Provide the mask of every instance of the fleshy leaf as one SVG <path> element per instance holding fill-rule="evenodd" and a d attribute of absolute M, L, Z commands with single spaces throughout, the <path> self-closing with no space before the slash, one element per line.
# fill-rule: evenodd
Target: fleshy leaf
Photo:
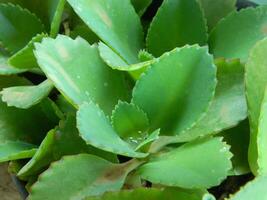
<path fill-rule="evenodd" d="M 160 130 L 161 129 L 158 129 L 156 130 L 149 135 L 142 141 L 141 141 L 135 149 L 136 150 L 142 149 L 146 147 L 147 145 L 156 140 L 159 138 Z"/>
<path fill-rule="evenodd" d="M 212 56 L 207 53 L 207 48 L 201 47 L 194 45 L 175 49 L 171 52 L 165 53 L 162 57 L 158 58 L 137 82 L 133 91 L 133 97 L 132 102 L 143 110 L 148 116 L 151 128 L 153 130 L 161 128 L 161 133 L 165 135 L 177 135 L 189 128 L 198 120 L 203 116 L 203 114 L 207 109 L 214 95 L 216 83 L 216 66 L 214 65 Z"/>
<path fill-rule="evenodd" d="M 33 53 L 34 45 L 35 42 L 41 42 L 43 38 L 47 36 L 46 34 L 38 34 L 37 36 L 33 37 L 31 41 L 22 49 L 15 54 L 11 56 L 8 60 L 9 65 L 13 66 L 17 68 L 24 69 L 29 69 L 31 68 L 38 67 L 38 65 L 35 57 Z"/>
<path fill-rule="evenodd" d="M 96 147 L 103 150 L 117 154 L 126 156 L 131 157 L 144 157 L 148 155 L 144 153 L 135 152 L 134 150 L 127 142 L 123 141 L 115 131 L 112 126 L 108 119 L 100 108 L 92 103 L 86 104 L 81 105 L 77 114 L 77 126 L 79 130 L 81 136 L 86 142 L 86 143 Z"/>
<path fill-rule="evenodd" d="M 265 0 L 250 0 L 250 2 L 253 2 L 258 4 L 259 5 L 266 5 L 267 3 L 267 1 Z"/>
<path fill-rule="evenodd" d="M 38 182 L 35 183 L 31 189 L 29 200 L 42 200 L 47 199 L 51 200 L 66 199 L 82 199 L 88 196 L 95 196 L 100 195 L 108 191 L 116 191 L 120 190 L 123 184 L 128 173 L 130 172 L 140 165 L 142 163 L 140 161 L 134 160 L 121 164 L 114 164 L 95 156 L 87 154 L 79 154 L 81 155 L 70 156 L 66 156 L 61 160 L 52 164 L 52 166 L 40 176 Z"/>
<path fill-rule="evenodd" d="M 79 136 L 78 131 L 76 127 L 76 120 L 74 116 L 68 115 L 66 121 L 61 121 L 58 128 L 51 130 L 46 136 L 33 158 L 17 173 L 20 178 L 26 178 L 24 177 L 32 176 L 37 174 L 46 167 L 52 162 L 58 160 L 63 156 L 68 155 L 73 155 L 81 153 L 88 153 L 96 155 L 116 163 L 117 160 L 115 156 L 109 153 L 104 152 L 86 144 Z"/>
<path fill-rule="evenodd" d="M 51 20 L 50 36 L 52 37 L 56 37 L 59 31 L 61 20 L 63 13 L 66 2 L 66 0 L 50 0 L 50 1 L 50 5 L 54 5 L 48 8 L 49 12 L 51 12 L 50 16 L 51 16 L 50 22 Z M 49 2 L 49 1 L 45 0 L 48 2 Z M 52 12 L 50 10 L 51 8 Z"/>
<path fill-rule="evenodd" d="M 257 160 L 258 164 L 258 168 L 259 166 L 257 173 L 260 175 L 267 175 L 267 124 L 266 126 L 267 120 L 267 86 L 265 90 L 264 98 L 261 104 L 261 109 L 258 124 L 257 144 L 258 150 L 258 158 Z"/>
<path fill-rule="evenodd" d="M 221 137 L 222 135 L 227 144 L 231 146 L 230 150 L 233 154 L 232 161 L 233 165 L 232 174 L 230 175 L 237 175 L 235 176 L 246 174 L 250 172 L 249 166 L 248 164 L 248 160 L 247 153 L 248 155 L 249 137 L 249 127 L 248 120 L 246 120 L 242 122 L 237 126 L 231 129 L 225 131 L 220 134 Z"/>
<path fill-rule="evenodd" d="M 53 88 L 53 84 L 50 80 L 46 80 L 38 85 L 30 86 L 18 86 L 14 87 L 4 88 L 0 93 L 2 96 L 2 101 L 7 103 L 9 107 L 10 106 L 14 106 L 14 107 L 26 109 L 31 107 L 41 102 L 44 98 L 48 96 L 50 92 Z"/>
<path fill-rule="evenodd" d="M 267 85 L 267 61 L 265 53 L 267 50 L 267 39 L 264 39 L 256 44 L 251 51 L 248 61 L 245 67 L 246 68 L 245 79 L 246 89 L 248 108 L 248 112 L 250 123 L 251 132 L 250 136 L 249 157 L 249 163 L 252 170 L 254 174 L 257 174 L 258 166 L 258 135 L 259 119 L 260 117 L 261 107 L 264 97 L 265 90 Z"/>
<path fill-rule="evenodd" d="M 26 71 L 27 70 L 19 69 L 15 68 L 11 66 L 7 63 L 8 58 L 0 54 L 0 75 L 10 75 L 22 73 Z"/>
<path fill-rule="evenodd" d="M 140 167 L 139 172 L 142 178 L 149 181 L 153 183 L 157 183 L 169 186 L 175 186 L 185 188 L 208 188 L 220 184 L 222 180 L 226 178 L 229 170 L 231 169 L 231 160 L 230 162 L 231 154 L 229 151 L 229 146 L 222 142 L 222 138 L 206 138 L 208 139 L 197 140 L 183 145 L 169 152 L 161 154 L 152 158 L 149 162 Z"/>
<path fill-rule="evenodd" d="M 152 0 L 131 0 L 131 4 L 132 3 L 134 7 L 136 12 L 137 12 L 139 16 L 142 16 L 146 10 L 152 2 Z"/>
<path fill-rule="evenodd" d="M 242 62 L 247 61 L 249 52 L 256 42 L 266 37 L 267 33 L 267 6 L 260 6 L 256 8 L 251 8 L 243 9 L 238 12 L 234 12 L 223 19 L 217 24 L 211 33 L 209 40 L 209 44 L 211 53 L 216 57 L 222 57 L 230 59 L 233 58 L 240 58 Z"/>
<path fill-rule="evenodd" d="M 16 141 L 18 140 L 34 144 L 38 144 L 42 139 L 45 133 L 50 129 L 56 125 L 50 121 L 45 114 L 39 104 L 27 110 L 19 109 L 13 107 L 9 107 L 4 103 L 0 99 L 0 127 L 2 127 L 0 130 L 0 142 L 11 141 L 13 140 Z M 4 88 L 9 87 L 20 85 L 25 85 L 29 83 L 28 81 L 22 78 L 14 76 L 10 76 L 6 77 L 0 76 L 0 91 Z"/>
<path fill-rule="evenodd" d="M 96 43 L 100 40 L 99 39 L 98 36 L 94 35 L 96 34 L 90 30 L 87 25 L 83 24 L 82 25 L 78 25 L 74 27 L 74 28 L 70 33 L 70 37 L 72 37 L 74 39 L 79 36 L 83 38 L 91 44 Z"/>
<path fill-rule="evenodd" d="M 0 162 L 4 162 L 8 161 L 21 159 L 30 158 L 35 154 L 36 150 L 36 146 L 23 142 L 18 141 L 14 142 L 12 141 L 8 141 L 4 143 L 0 143 Z"/>
<path fill-rule="evenodd" d="M 203 8 L 205 16 L 207 20 L 207 25 L 208 23 L 209 30 L 212 30 L 214 27 L 219 21 L 230 13 L 236 10 L 236 6 L 235 8 L 236 2 L 238 0 L 198 0 L 198 1 L 201 5 L 202 9 Z"/>
<path fill-rule="evenodd" d="M 235 194 L 231 197 L 230 196 L 230 200 L 267 200 L 266 186 L 267 184 L 267 176 L 258 176 L 253 180 L 245 185 L 244 187 L 240 189 L 240 191 Z"/>
<path fill-rule="evenodd" d="M 0 40 L 5 48 L 9 50 L 11 53 L 15 53 L 26 45 L 35 35 L 44 31 L 44 28 L 40 20 L 33 14 L 29 12 L 29 11 L 18 6 L 15 6 L 11 4 L 0 4 Z"/>
<path fill-rule="evenodd" d="M 123 71 L 127 71 L 133 78 L 137 80 L 140 76 L 147 68 L 147 67 L 151 65 L 155 60 L 153 59 L 147 61 L 143 61 L 139 63 L 129 65 L 119 56 L 113 50 L 103 43 L 101 42 L 99 42 L 99 52 L 101 57 L 107 65 L 111 67 L 113 69 Z"/>
<path fill-rule="evenodd" d="M 140 20 L 129 0 L 125 1 L 117 0 L 89 0 L 91 1 L 83 0 L 68 0 L 69 4 L 72 6 L 75 11 L 81 18 L 90 28 L 93 31 L 111 48 L 123 59 L 129 64 L 138 63 L 138 52 L 143 46 L 142 42 L 143 38 L 142 28 Z"/>
<path fill-rule="evenodd" d="M 208 36 L 207 35 L 207 29 L 203 13 L 197 0 L 165 0 L 157 12 L 157 13 L 152 22 L 148 31 L 147 40 L 146 39 L 148 51 L 155 56 L 161 56 L 164 52 L 169 51 L 177 47 L 183 46 L 187 44 L 196 44 L 202 45 L 206 44 Z"/>
<path fill-rule="evenodd" d="M 236 126 L 240 121 L 244 120 L 247 116 L 247 109 L 245 93 L 244 78 L 244 68 L 242 64 L 237 60 L 233 60 L 227 61 L 223 59 L 219 59 L 216 63 L 218 71 L 217 74 L 218 83 L 215 92 L 215 96 L 209 108 L 204 117 L 200 120 L 190 129 L 179 136 L 185 140 L 189 141 L 194 139 L 200 136 L 204 136 L 210 134 L 214 134 L 226 129 Z"/>
<path fill-rule="evenodd" d="M 167 188 L 163 189 L 155 188 L 137 188 L 139 189 L 129 190 L 124 190 L 117 192 L 108 192 L 101 196 L 85 198 L 85 200 L 164 200 L 162 199 L 170 200 L 174 199 L 174 198 L 178 200 L 205 200 L 203 197 L 206 195 L 210 196 L 211 200 L 213 200 L 212 196 L 207 193 L 205 194 L 205 191 L 199 190 L 188 190 L 173 188 Z"/>
<path fill-rule="evenodd" d="M 60 35 L 56 39 L 44 38 L 41 44 L 36 43 L 36 49 L 35 54 L 40 67 L 48 77 L 54 84 L 68 99 L 73 104 L 77 107 L 85 101 L 86 102 L 94 101 L 107 113 L 111 113 L 112 110 L 117 103 L 119 99 L 124 100 L 128 99 L 128 90 L 122 73 L 113 70 L 103 63 L 98 53 L 98 49 L 95 45 L 91 46 L 87 41 L 79 37 L 74 40 L 66 36 Z"/>
<path fill-rule="evenodd" d="M 148 130 L 149 122 L 147 116 L 142 110 L 133 104 L 130 104 L 126 102 L 122 102 L 120 101 L 116 106 L 112 113 L 112 118 L 111 116 L 112 121 L 112 125 L 114 129 L 118 134 L 123 139 L 127 140 L 131 138 L 142 138 L 142 133 L 144 133 Z"/>

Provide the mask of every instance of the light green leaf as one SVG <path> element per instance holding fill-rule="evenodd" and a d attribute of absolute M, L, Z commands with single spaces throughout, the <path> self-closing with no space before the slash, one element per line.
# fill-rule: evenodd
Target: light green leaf
<path fill-rule="evenodd" d="M 237 126 L 231 129 L 224 131 L 219 135 L 223 137 L 227 144 L 231 146 L 230 150 L 233 154 L 232 161 L 233 165 L 232 174 L 230 175 L 237 175 L 235 176 L 246 174 L 250 172 L 249 166 L 248 163 L 248 158 L 247 153 L 248 155 L 249 137 L 249 125 L 248 120 L 246 120 L 242 122 Z"/>
<path fill-rule="evenodd" d="M 244 68 L 242 64 L 237 60 L 233 60 L 227 61 L 223 59 L 219 59 L 216 63 L 218 69 L 217 76 L 218 82 L 215 93 L 215 96 L 207 112 L 204 117 L 200 120 L 189 130 L 184 132 L 177 137 L 184 138 L 184 141 L 189 141 L 205 135 L 218 133 L 225 129 L 227 129 L 236 126 L 240 121 L 244 120 L 247 116 L 247 109 L 245 93 L 244 78 Z"/>
<path fill-rule="evenodd" d="M 242 62 L 246 62 L 248 58 L 249 52 L 256 42 L 266 37 L 267 33 L 267 6 L 259 6 L 261 7 L 242 9 L 241 11 L 232 13 L 218 23 L 211 33 L 209 40 L 209 44 L 211 53 L 216 57 L 224 57 L 229 59 L 234 58 L 240 58 Z"/>
<path fill-rule="evenodd" d="M 265 53 L 267 50 L 267 39 L 264 39 L 256 44 L 251 51 L 249 58 L 245 67 L 246 69 L 245 79 L 246 89 L 248 108 L 248 112 L 250 123 L 251 132 L 250 136 L 249 157 L 249 163 L 252 170 L 254 174 L 257 174 L 258 166 L 258 152 L 259 148 L 257 142 L 258 144 L 258 135 L 259 129 L 258 131 L 260 117 L 261 107 L 263 102 L 265 90 L 267 85 L 267 61 Z"/>
<path fill-rule="evenodd" d="M 0 54 L 0 75 L 9 75 L 22 73 L 26 71 L 27 70 L 19 69 L 15 68 L 11 66 L 7 63 L 8 58 Z"/>
<path fill-rule="evenodd" d="M 8 106 L 13 106 L 18 108 L 27 109 L 39 103 L 45 98 L 47 97 L 53 88 L 54 87 L 51 81 L 47 79 L 47 80 L 43 82 L 38 85 L 30 86 L 18 86 L 6 88 L 3 89 L 0 93 L 2 96 L 2 101 L 7 103 Z"/>
<path fill-rule="evenodd" d="M 138 188 L 139 189 L 129 190 L 122 190 L 118 192 L 108 192 L 101 196 L 85 198 L 85 200 L 164 200 L 162 199 L 170 200 L 174 199 L 181 200 L 201 200 L 201 199 L 205 200 L 204 195 L 212 197 L 204 191 L 200 190 L 188 190 L 173 188 Z M 209 199 L 212 200 L 214 199 Z"/>
<path fill-rule="evenodd" d="M 47 36 L 47 35 L 43 33 L 44 34 L 38 34 L 37 36 L 33 37 L 31 41 L 22 49 L 15 54 L 11 56 L 8 60 L 9 65 L 13 66 L 17 68 L 24 69 L 28 69 L 38 67 L 38 65 L 35 57 L 33 53 L 34 47 L 34 43 L 37 42 L 41 42 L 43 38 Z"/>
<path fill-rule="evenodd" d="M 259 168 L 258 169 L 257 173 L 260 175 L 267 175 L 267 124 L 266 126 L 267 120 L 267 86 L 264 93 L 264 99 L 262 100 L 260 114 L 258 124 L 258 131 L 257 138 L 258 156 L 257 163 Z"/>
<path fill-rule="evenodd" d="M 230 200 L 267 200 L 266 186 L 267 184 L 267 176 L 259 176 L 257 177 L 242 188 L 241 188 L 239 192 L 238 192 L 234 195 L 230 197 Z"/>
<path fill-rule="evenodd" d="M 84 102 L 88 102 L 93 101 L 100 105 L 100 106 L 106 113 L 110 114 L 112 110 L 117 103 L 119 99 L 123 100 L 127 100 L 128 96 L 127 86 L 122 73 L 113 70 L 103 63 L 98 53 L 97 47 L 94 45 L 92 46 L 83 39 L 79 37 L 74 40 L 66 36 L 60 35 L 55 39 L 47 38 L 43 39 L 41 44 L 36 43 L 36 48 L 35 55 L 41 68 L 47 76 L 62 93 L 66 96 L 69 101 L 77 107 Z"/>
<path fill-rule="evenodd" d="M 68 0 L 69 4 L 72 6 L 75 11 L 81 18 L 90 28 L 93 31 L 111 48 L 126 62 L 130 64 L 138 63 L 138 52 L 143 46 L 142 42 L 143 38 L 142 28 L 140 20 L 138 16 L 135 12 L 129 0 L 124 1 L 118 0 L 89 0 L 91 1 L 83 0 Z"/>
<path fill-rule="evenodd" d="M 5 48 L 9 50 L 11 53 L 15 53 L 25 46 L 35 35 L 44 31 L 44 28 L 40 20 L 33 14 L 29 12 L 29 11 L 18 6 L 15 6 L 11 4 L 0 4 L 0 40 Z"/>
<path fill-rule="evenodd" d="M 7 141 L 4 143 L 0 143 L 0 162 L 4 162 L 8 161 L 21 159 L 30 158 L 35 154 L 36 150 L 36 146 L 23 142 L 17 141 L 15 142 L 11 141 Z"/>
<path fill-rule="evenodd" d="M 36 175 L 46 167 L 52 162 L 61 159 L 62 156 L 69 155 L 73 155 L 81 153 L 88 153 L 96 155 L 116 163 L 117 159 L 116 156 L 106 152 L 96 149 L 91 146 L 87 145 L 80 137 L 78 131 L 76 127 L 76 120 L 74 116 L 68 115 L 66 121 L 61 121 L 58 127 L 48 132 L 45 138 L 42 142 L 36 153 L 30 161 L 18 172 L 18 176 L 25 179 L 27 177 L 31 176 Z"/>
<path fill-rule="evenodd" d="M 79 130 L 81 136 L 86 142 L 86 143 L 96 147 L 103 150 L 117 154 L 126 156 L 131 157 L 144 157 L 148 155 L 144 153 L 135 152 L 133 148 L 126 142 L 122 140 L 119 136 L 114 130 L 111 124 L 108 119 L 100 108 L 92 103 L 86 104 L 81 105 L 77 114 L 77 126 Z"/>
<path fill-rule="evenodd" d="M 159 138 L 160 130 L 161 129 L 158 129 L 156 130 L 149 135 L 140 143 L 139 144 L 135 149 L 136 150 L 142 149 L 146 147 L 147 145 L 156 140 Z"/>
<path fill-rule="evenodd" d="M 187 44 L 196 44 L 202 45 L 206 44 L 208 36 L 207 33 L 207 29 L 203 13 L 197 0 L 164 0 L 163 4 L 162 4 L 152 22 L 148 31 L 147 40 L 146 39 L 148 51 L 155 56 L 161 56 L 164 52 L 169 51 L 177 47 L 183 46 Z"/>
<path fill-rule="evenodd" d="M 156 60 L 153 59 L 149 60 L 140 62 L 135 64 L 132 64 L 130 65 L 119 56 L 113 50 L 103 43 L 101 42 L 99 42 L 99 47 L 98 45 L 100 55 L 104 62 L 113 69 L 123 71 L 127 71 L 135 80 L 139 79 L 140 76 L 147 68 L 149 66 Z"/>
<path fill-rule="evenodd" d="M 49 119 L 47 117 L 39 104 L 27 110 L 19 109 L 13 107 L 9 107 L 4 103 L 0 100 L 0 142 L 11 141 L 16 141 L 18 140 L 34 144 L 39 143 L 47 132 L 50 129 L 56 125 Z M 4 88 L 9 87 L 20 85 L 25 85 L 29 83 L 28 81 L 23 78 L 12 76 L 4 77 L 6 76 L 0 76 L 0 91 Z"/>
<path fill-rule="evenodd" d="M 133 91 L 133 97 L 132 102 L 143 110 L 148 116 L 151 128 L 153 130 L 160 128 L 163 135 L 177 135 L 194 125 L 203 115 L 207 109 L 214 95 L 216 83 L 216 66 L 214 65 L 212 56 L 208 54 L 207 49 L 194 45 L 175 49 L 171 52 L 165 53 L 162 57 L 158 58 L 137 82 Z"/>
<path fill-rule="evenodd" d="M 136 13 L 138 13 L 139 16 L 142 16 L 145 12 L 146 10 L 152 2 L 152 0 L 131 0 L 131 2 L 133 5 L 135 9 Z"/>
<path fill-rule="evenodd" d="M 138 138 L 142 140 L 143 139 L 142 134 L 143 133 L 144 133 L 148 130 L 149 122 L 146 114 L 139 108 L 133 104 L 130 104 L 126 102 L 123 102 L 119 101 L 112 113 L 111 120 L 112 125 L 114 129 L 118 134 L 119 136 L 125 140 L 130 140 L 130 138 L 138 140 Z"/>
<path fill-rule="evenodd" d="M 149 181 L 153 183 L 157 183 L 169 186 L 175 186 L 185 188 L 207 188 L 218 185 L 227 177 L 228 171 L 232 168 L 230 159 L 232 155 L 229 151 L 229 146 L 222 142 L 222 138 L 209 138 L 207 139 L 197 140 L 183 145 L 169 152 L 161 154 L 152 158 L 149 162 L 143 165 L 139 170 L 142 178 Z"/>
<path fill-rule="evenodd" d="M 80 154 L 82 155 L 69 156 L 65 157 L 61 160 L 55 163 L 45 172 L 39 177 L 39 181 L 36 182 L 31 189 L 29 200 L 42 200 L 46 199 L 53 200 L 58 200 L 73 199 L 80 200 L 88 196 L 95 196 L 100 195 L 108 191 L 117 191 L 121 189 L 128 173 L 133 170 L 141 164 L 141 161 L 134 160 L 121 164 L 114 164 L 95 156 L 87 154 Z"/>
<path fill-rule="evenodd" d="M 259 5 L 266 5 L 267 3 L 267 1 L 265 0 L 250 0 L 250 1 L 258 4 Z"/>
<path fill-rule="evenodd" d="M 236 6 L 235 8 L 236 2 L 238 0 L 198 0 L 198 1 L 203 9 L 204 10 L 205 18 L 206 16 L 208 26 L 210 31 L 211 31 L 218 22 L 230 13 L 236 10 Z"/>

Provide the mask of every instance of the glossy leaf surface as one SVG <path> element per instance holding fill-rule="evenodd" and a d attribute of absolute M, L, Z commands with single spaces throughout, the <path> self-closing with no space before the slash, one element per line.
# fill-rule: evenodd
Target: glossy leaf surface
<path fill-rule="evenodd" d="M 160 128 L 163 135 L 177 135 L 189 128 L 198 120 L 202 117 L 209 105 L 213 97 L 216 84 L 216 67 L 213 63 L 212 57 L 208 54 L 207 49 L 196 46 L 186 46 L 182 48 L 178 48 L 171 51 L 158 58 L 137 82 L 133 91 L 133 97 L 132 102 L 143 110 L 148 116 L 151 128 L 153 130 Z"/>

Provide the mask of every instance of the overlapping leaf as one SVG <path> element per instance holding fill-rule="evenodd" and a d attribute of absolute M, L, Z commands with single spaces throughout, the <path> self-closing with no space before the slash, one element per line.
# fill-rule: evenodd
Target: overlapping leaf
<path fill-rule="evenodd" d="M 77 114 L 77 126 L 79 130 L 81 136 L 86 142 L 86 143 L 106 151 L 121 155 L 132 157 L 144 157 L 148 154 L 136 152 L 128 143 L 121 139 L 117 133 L 116 133 L 108 119 L 103 112 L 99 107 L 92 103 L 88 104 L 87 103 L 80 106 L 79 110 Z"/>
<path fill-rule="evenodd" d="M 261 112 L 265 91 L 267 84 L 267 60 L 264 52 L 267 50 L 267 40 L 265 39 L 256 44 L 254 48 L 251 51 L 250 56 L 246 65 L 246 73 L 245 78 L 247 98 L 248 107 L 251 132 L 249 152 L 249 160 L 250 166 L 256 175 L 259 165 L 258 160 L 258 153 L 259 149 L 258 142 L 259 142 L 258 138 L 259 128 L 258 130 L 260 119 L 260 115 L 265 115 L 263 110 L 261 114 Z M 267 133 L 262 132 L 260 137 L 264 137 L 261 135 Z M 261 124 L 261 128 L 263 128 L 263 124 Z M 267 145 L 261 145 L 262 147 Z M 264 105 L 263 108 L 264 110 Z M 260 141 L 263 142 L 265 141 Z"/>
<path fill-rule="evenodd" d="M 200 119 L 207 109 L 213 97 L 216 84 L 216 67 L 213 63 L 213 59 L 208 53 L 206 48 L 195 45 L 176 49 L 163 55 L 149 68 L 136 84 L 133 93 L 133 103 L 142 109 L 148 116 L 151 128 L 153 130 L 160 128 L 162 134 L 176 135 L 189 128 Z"/>
<path fill-rule="evenodd" d="M 36 44 L 36 48 L 35 55 L 40 66 L 47 76 L 54 84 L 76 107 L 85 101 L 88 102 L 93 101 L 99 104 L 102 109 L 107 113 L 111 113 L 113 108 L 119 99 L 126 100 L 128 96 L 128 92 L 127 87 L 124 81 L 124 75 L 109 68 L 101 59 L 98 53 L 97 47 L 94 45 L 92 46 L 83 39 L 79 37 L 74 40 L 66 36 L 60 35 L 55 39 L 45 38 L 41 44 Z"/>
<path fill-rule="evenodd" d="M 139 161 L 135 160 L 130 161 L 126 163 L 120 164 L 114 164 L 95 156 L 87 154 L 80 154 L 82 155 L 70 156 L 64 157 L 63 159 L 55 163 L 45 172 L 39 177 L 39 181 L 32 186 L 30 197 L 27 199 L 32 200 L 39 200 L 47 199 L 51 200 L 68 199 L 82 199 L 88 196 L 93 196 L 100 195 L 108 191 L 115 191 L 120 190 L 124 183 L 127 174 L 133 170 L 141 164 Z"/>
<path fill-rule="evenodd" d="M 131 0 L 131 4 L 132 3 L 134 7 L 136 12 L 137 12 L 139 16 L 142 16 L 148 7 L 152 2 L 152 0 Z"/>
<path fill-rule="evenodd" d="M 15 141 L 17 142 L 8 141 L 4 143 L 0 143 L 0 162 L 4 162 L 8 161 L 21 159 L 30 158 L 35 154 L 36 150 L 36 146 L 34 145 L 23 142 Z"/>
<path fill-rule="evenodd" d="M 18 69 L 11 66 L 7 63 L 8 58 L 5 56 L 0 54 L 0 75 L 8 75 L 17 74 L 25 72 L 26 71 L 22 69 Z"/>
<path fill-rule="evenodd" d="M 69 4 L 72 6 L 75 11 L 81 18 L 90 28 L 93 31 L 110 47 L 123 59 L 129 64 L 138 63 L 138 54 L 139 50 L 143 48 L 142 40 L 143 42 L 143 36 L 141 24 L 138 16 L 135 12 L 134 9 L 130 3 L 130 1 L 112 0 L 93 0 L 89 1 L 85 0 L 68 0 Z"/>
<path fill-rule="evenodd" d="M 175 186 L 185 188 L 208 188 L 220 184 L 222 180 L 226 178 L 228 173 L 232 166 L 230 159 L 231 158 L 231 154 L 229 150 L 229 146 L 222 142 L 222 138 L 213 138 L 211 139 L 206 139 L 198 140 L 188 143 L 170 151 L 171 152 L 163 153 L 154 157 L 147 163 L 142 166 L 139 170 L 142 178 L 149 181 L 153 183 L 163 184 L 169 186 Z"/>
<path fill-rule="evenodd" d="M 242 188 L 241 188 L 239 192 L 238 192 L 229 199 L 231 200 L 252 200 L 250 199 L 257 200 L 267 200 L 266 186 L 267 182 L 267 176 L 260 176 L 258 177 L 257 177 Z"/>
<path fill-rule="evenodd" d="M 45 30 L 41 22 L 35 15 L 31 13 L 27 10 L 20 8 L 22 7 L 11 5 L 13 4 L 0 4 L 0 40 L 5 48 L 9 50 L 12 54 L 16 52 L 25 46 L 36 34 L 41 33 Z M 27 24 L 27 26 L 24 25 Z"/>
<path fill-rule="evenodd" d="M 4 88 L 0 93 L 2 96 L 2 101 L 7 103 L 8 106 L 14 106 L 14 107 L 26 109 L 31 107 L 41 102 L 44 98 L 48 96 L 50 92 L 53 88 L 53 84 L 50 80 L 46 80 L 38 85 L 32 86 L 18 86 L 14 87 Z"/>
<path fill-rule="evenodd" d="M 204 17 L 200 6 L 196 0 L 165 0 L 159 9 L 150 26 L 147 37 L 147 47 L 149 52 L 156 56 L 161 56 L 164 52 L 169 51 L 177 47 L 183 46 L 187 44 L 198 44 L 202 45 L 206 44 L 207 40 L 207 30 Z"/>
<path fill-rule="evenodd" d="M 68 155 L 72 155 L 82 153 L 89 153 L 100 156 L 104 158 L 113 162 L 117 162 L 116 156 L 111 154 L 92 147 L 86 144 L 79 136 L 78 129 L 77 131 L 76 126 L 75 117 L 71 115 L 68 115 L 66 121 L 61 121 L 59 127 L 54 130 L 52 130 L 47 134 L 45 138 L 42 142 L 36 153 L 33 157 L 18 173 L 19 177 L 23 178 L 35 175 L 39 173 L 43 168 L 48 166 L 52 162 L 58 160 L 63 156 Z"/>
<path fill-rule="evenodd" d="M 212 30 L 213 28 L 219 21 L 230 13 L 236 10 L 236 6 L 235 8 L 236 2 L 238 0 L 198 0 L 198 1 L 201 5 L 204 11 L 205 16 L 207 20 L 207 24 L 209 28 L 209 30 Z"/>
<path fill-rule="evenodd" d="M 138 188 L 140 189 L 128 190 L 123 190 L 119 192 L 109 192 L 104 194 L 104 195 L 97 197 L 89 197 L 84 200 L 149 200 L 161 200 L 163 199 L 170 200 L 174 198 L 180 200 L 210 200 L 214 200 L 212 196 L 206 193 L 206 195 L 204 190 L 186 190 L 174 188 L 167 188 L 163 189 L 153 188 Z"/>
<path fill-rule="evenodd" d="M 214 54 L 215 57 L 222 57 L 230 59 L 233 58 L 240 58 L 243 63 L 248 59 L 249 52 L 256 42 L 264 38 L 267 34 L 267 30 L 266 26 L 267 22 L 267 6 L 260 6 L 256 8 L 251 8 L 243 9 L 238 12 L 234 12 L 219 22 L 211 33 L 209 40 L 210 51 Z"/>

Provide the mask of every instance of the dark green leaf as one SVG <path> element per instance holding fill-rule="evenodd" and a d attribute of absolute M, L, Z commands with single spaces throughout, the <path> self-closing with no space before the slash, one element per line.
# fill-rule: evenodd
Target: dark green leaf
<path fill-rule="evenodd" d="M 131 0 L 131 4 L 132 3 L 134 7 L 136 12 L 137 12 L 139 16 L 142 16 L 148 7 L 152 2 L 152 0 Z"/>

